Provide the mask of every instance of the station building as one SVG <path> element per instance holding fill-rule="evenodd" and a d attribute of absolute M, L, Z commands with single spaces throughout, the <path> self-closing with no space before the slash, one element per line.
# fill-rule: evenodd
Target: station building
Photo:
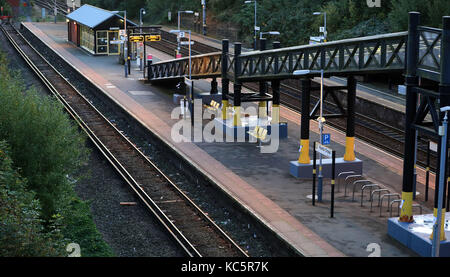
<path fill-rule="evenodd" d="M 92 54 L 97 55 L 119 55 L 121 50 L 120 44 L 114 43 L 119 40 L 119 30 L 124 30 L 124 18 L 116 12 L 109 11 L 86 4 L 66 16 L 68 21 L 68 40 Z M 137 26 L 136 24 L 129 20 L 127 20 L 127 26 Z"/>

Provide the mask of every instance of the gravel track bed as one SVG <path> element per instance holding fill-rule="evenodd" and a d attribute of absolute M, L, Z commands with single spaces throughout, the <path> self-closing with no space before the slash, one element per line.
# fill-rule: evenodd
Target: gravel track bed
<path fill-rule="evenodd" d="M 24 35 L 53 65 L 59 71 L 87 97 L 94 106 L 122 131 L 176 184 L 224 230 L 243 248 L 247 250 L 250 256 L 259 257 L 284 256 L 296 256 L 297 254 L 289 247 L 278 239 L 274 234 L 259 223 L 254 218 L 248 211 L 244 211 L 240 206 L 222 192 L 218 190 L 212 182 L 191 165 L 185 161 L 150 132 L 127 114 L 80 74 L 65 62 L 31 33 L 27 31 L 21 31 Z"/>

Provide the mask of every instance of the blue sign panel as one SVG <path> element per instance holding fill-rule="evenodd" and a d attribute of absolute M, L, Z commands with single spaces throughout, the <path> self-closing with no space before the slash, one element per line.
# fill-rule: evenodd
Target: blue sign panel
<path fill-rule="evenodd" d="M 322 134 L 322 139 L 323 145 L 330 145 L 331 141 L 331 135 L 329 134 Z"/>

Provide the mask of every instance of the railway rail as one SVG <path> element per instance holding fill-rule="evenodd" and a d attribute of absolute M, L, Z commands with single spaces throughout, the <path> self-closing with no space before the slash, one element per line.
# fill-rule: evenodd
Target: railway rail
<path fill-rule="evenodd" d="M 69 114 L 79 125 L 148 209 L 161 224 L 161 225 L 180 246 L 189 257 L 248 257 L 247 253 L 243 250 L 222 230 L 184 193 L 170 179 L 109 121 L 73 86 L 11 25 L 2 24 L 0 27 L 12 45 L 58 100 L 62 103 Z"/>

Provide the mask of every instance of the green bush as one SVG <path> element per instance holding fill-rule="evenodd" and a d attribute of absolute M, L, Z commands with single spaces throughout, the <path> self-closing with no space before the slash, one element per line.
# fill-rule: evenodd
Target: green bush
<path fill-rule="evenodd" d="M 26 90 L 18 72 L 10 74 L 4 65 L 0 69 L 0 116 L 0 140 L 7 140 L 11 147 L 11 156 L 15 163 L 20 169 L 21 175 L 27 178 L 29 189 L 34 190 L 41 202 L 44 218 L 49 219 L 61 209 L 68 205 L 69 200 L 65 197 L 72 188 L 69 178 L 75 175 L 82 165 L 86 163 L 89 153 L 85 145 L 85 137 L 79 133 L 78 129 L 70 120 L 67 114 L 63 112 L 63 106 L 50 97 L 40 96 L 35 89 Z M 6 59 L 0 59 L 1 64 L 6 64 Z"/>
<path fill-rule="evenodd" d="M 88 162 L 89 152 L 85 145 L 86 137 L 64 111 L 63 106 L 52 97 L 39 95 L 35 89 L 26 89 L 18 72 L 9 73 L 5 56 L 0 50 L 0 140 L 6 140 L 10 146 L 9 155 L 20 175 L 26 178 L 27 182 L 17 178 L 16 183 L 20 184 L 17 188 L 9 187 L 3 194 L 4 198 L 0 204 L 5 214 L 5 232 L 0 232 L 0 249 L 5 248 L 9 252 L 0 252 L 1 256 L 10 254 L 15 255 L 35 256 L 58 255 L 65 252 L 64 245 L 71 242 L 80 244 L 82 256 L 113 256 L 112 252 L 108 245 L 103 241 L 93 222 L 88 205 L 77 197 L 73 187 L 84 176 L 80 174 L 82 167 Z M 11 209 L 21 207 L 21 201 L 29 209 L 20 210 L 24 215 L 18 214 L 19 219 L 10 216 Z M 38 246 L 45 243 L 49 239 L 55 243 L 39 251 Z M 13 197 L 10 203 L 8 199 L 9 191 L 19 197 L 17 201 Z M 24 247 L 17 246 L 22 240 Z M 43 238 L 39 238 L 36 234 L 42 234 Z M 14 232 L 18 233 L 16 241 Z M 30 226 L 23 223 L 29 222 Z M 32 236 L 27 242 L 28 236 Z M 35 244 L 29 245 L 35 240 Z"/>
<path fill-rule="evenodd" d="M 9 155 L 10 151 L 5 141 L 0 141 L 0 256 L 5 257 L 47 256 L 65 256 L 64 247 L 65 241 L 62 236 L 60 229 L 55 225 L 44 227 L 44 221 L 40 218 L 41 210 L 39 202 L 35 197 L 35 193 L 27 189 L 26 179 L 21 178 L 17 171 L 13 170 L 13 163 Z"/>

